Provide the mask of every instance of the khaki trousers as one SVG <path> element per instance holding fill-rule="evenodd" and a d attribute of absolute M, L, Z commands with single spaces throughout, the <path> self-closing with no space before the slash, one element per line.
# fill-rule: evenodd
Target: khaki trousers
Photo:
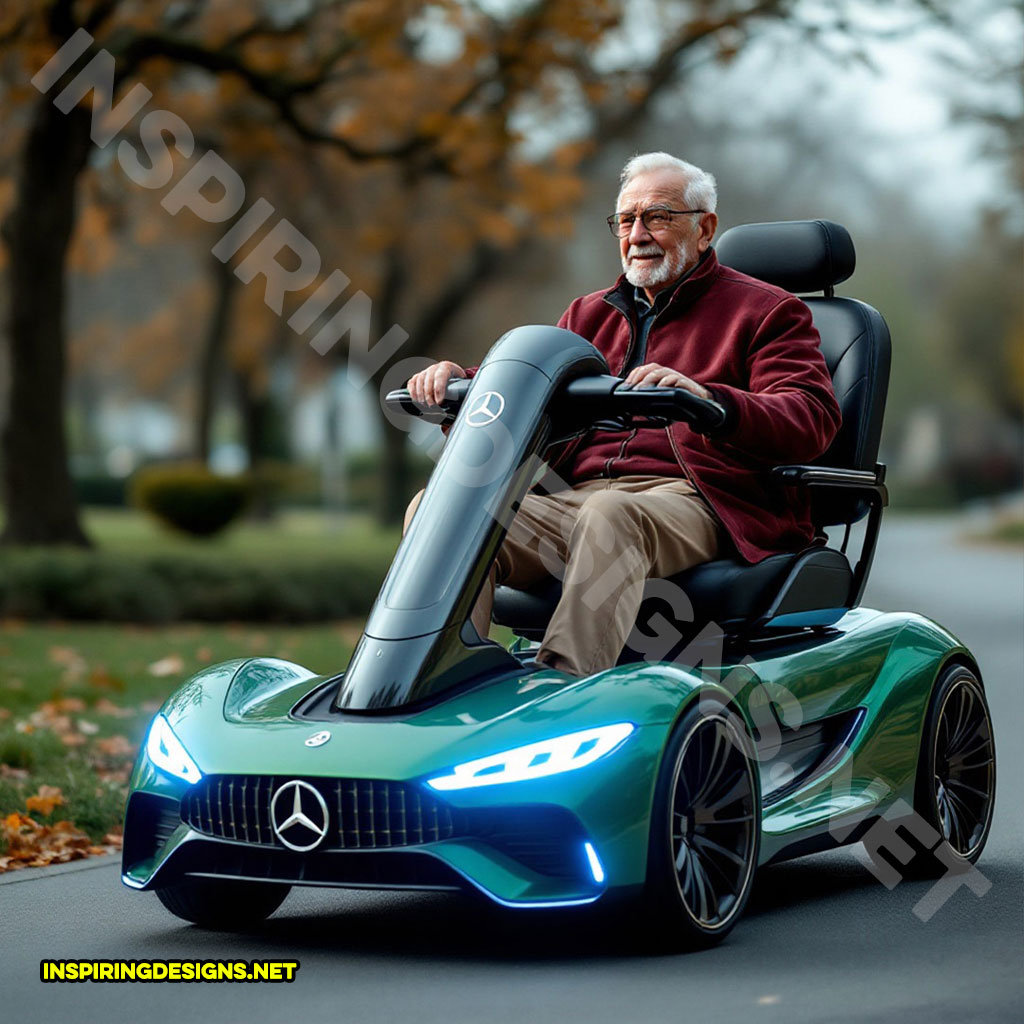
<path fill-rule="evenodd" d="M 590 479 L 567 490 L 548 495 L 527 494 L 502 546 L 472 616 L 479 633 L 487 635 L 496 582 L 523 590 L 551 575 L 563 579 L 563 593 L 544 636 L 537 659 L 576 675 L 585 675 L 614 666 L 633 627 L 641 601 L 644 581 L 649 577 L 662 578 L 716 557 L 723 530 L 716 516 L 687 479 L 645 476 Z"/>

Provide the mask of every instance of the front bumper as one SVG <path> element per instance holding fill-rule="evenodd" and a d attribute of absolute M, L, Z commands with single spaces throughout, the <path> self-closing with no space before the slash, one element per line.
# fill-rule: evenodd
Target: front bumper
<path fill-rule="evenodd" d="M 289 775 L 254 777 L 209 775 L 193 788 L 143 765 L 126 811 L 122 881 L 136 889 L 161 888 L 189 875 L 342 887 L 478 890 L 500 905 L 534 907 L 591 903 L 610 889 L 641 885 L 645 878 L 650 809 L 658 759 L 659 729 L 647 736 L 634 735 L 623 750 L 582 770 L 537 781 L 436 794 L 421 782 L 298 776 L 318 788 L 331 812 L 331 830 L 315 850 L 303 853 L 287 849 L 274 834 L 269 821 L 269 802 L 276 789 L 297 777 Z M 243 801 L 241 779 L 248 778 Z"/>

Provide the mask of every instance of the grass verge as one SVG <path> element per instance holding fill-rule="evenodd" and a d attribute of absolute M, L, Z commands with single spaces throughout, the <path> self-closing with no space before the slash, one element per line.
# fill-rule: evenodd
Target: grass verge
<path fill-rule="evenodd" d="M 65 861 L 117 849 L 128 776 L 148 723 L 165 698 L 190 675 L 209 664 L 241 656 L 268 655 L 298 662 L 321 674 L 343 669 L 361 629 L 360 620 L 319 626 L 265 627 L 179 625 L 162 629 L 104 624 L 28 624 L 10 620 L 0 622 L 0 871 Z"/>
<path fill-rule="evenodd" d="M 79 620 L 150 623 L 189 622 L 326 622 L 367 615 L 397 546 L 398 532 L 381 530 L 365 518 L 336 521 L 317 513 L 291 513 L 270 524 L 245 522 L 220 537 L 199 540 L 170 532 L 135 512 L 94 509 L 87 517 L 87 527 L 98 546 L 93 549 L 43 548 L 9 549 L 0 565 L 0 617 L 34 620 Z"/>

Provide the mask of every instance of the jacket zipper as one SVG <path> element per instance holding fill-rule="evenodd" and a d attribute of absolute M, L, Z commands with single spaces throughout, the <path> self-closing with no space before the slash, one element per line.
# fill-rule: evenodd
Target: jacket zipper
<path fill-rule="evenodd" d="M 621 314 L 627 320 L 630 336 L 625 356 L 618 369 L 620 373 L 629 363 L 637 338 L 636 325 L 627 312 L 606 297 L 604 300 Z M 617 455 L 610 457 L 605 461 L 604 474 L 605 478 L 611 478 L 612 463 L 617 460 L 621 461 L 624 457 L 626 447 L 635 437 L 639 428 L 634 427 L 622 441 Z M 650 336 L 661 312 L 654 314 L 647 332 L 647 340 L 649 345 Z M 672 445 L 677 461 L 681 462 L 678 453 Z M 683 470 L 689 480 L 688 473 L 684 465 Z M 671 443 L 671 437 L 666 429 L 666 433 Z M 699 491 L 692 479 L 691 484 Z"/>
<path fill-rule="evenodd" d="M 618 369 L 619 374 L 628 363 L 631 356 L 636 338 L 636 330 L 632 319 L 627 312 L 606 296 L 603 300 L 610 305 L 626 319 L 629 330 L 629 339 L 625 355 Z M 621 459 L 623 454 L 624 447 L 636 432 L 635 427 L 626 437 L 620 445 L 618 455 L 609 457 L 604 463 L 604 476 L 610 479 L 612 464 L 616 458 Z"/>
<path fill-rule="evenodd" d="M 635 437 L 638 428 L 634 427 L 621 442 L 618 454 L 607 459 L 605 463 L 605 476 L 610 478 L 612 463 L 617 460 L 621 460 L 624 456 L 626 445 Z"/>
<path fill-rule="evenodd" d="M 686 479 L 714 514 L 718 521 L 724 525 L 724 521 L 715 505 L 704 492 L 696 478 L 685 462 L 671 433 L 670 427 L 666 426 L 665 432 L 676 460 Z M 649 346 L 650 336 L 656 324 L 659 314 L 655 314 L 647 336 Z"/>
<path fill-rule="evenodd" d="M 716 506 L 703 491 L 698 481 L 684 461 L 668 426 L 665 429 L 670 445 L 685 478 L 715 515 L 718 520 L 724 527 L 724 522 Z"/>
<path fill-rule="evenodd" d="M 636 332 L 634 324 L 627 312 L 609 298 L 605 297 L 602 299 L 610 305 L 626 319 L 630 334 L 625 356 L 617 369 L 620 374 L 622 370 L 627 364 L 632 354 L 633 348 L 636 338 Z"/>

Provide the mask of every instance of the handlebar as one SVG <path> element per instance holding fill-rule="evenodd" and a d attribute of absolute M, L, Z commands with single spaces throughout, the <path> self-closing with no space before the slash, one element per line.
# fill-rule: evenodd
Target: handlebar
<path fill-rule="evenodd" d="M 440 412 L 446 414 L 440 422 L 451 422 L 455 417 L 472 383 L 472 379 L 462 378 L 452 378 L 447 384 L 445 397 L 440 406 L 423 406 L 414 402 L 407 388 L 393 390 L 386 395 L 385 404 L 394 411 L 405 413 L 412 416 L 434 418 Z"/>
<path fill-rule="evenodd" d="M 621 378 L 604 375 L 576 379 L 565 390 L 565 398 L 573 399 L 580 412 L 589 412 L 597 419 L 623 420 L 628 427 L 633 419 L 688 423 L 695 430 L 702 433 L 715 430 L 724 424 L 727 416 L 725 408 L 716 401 L 702 398 L 683 388 L 667 387 L 634 388 L 625 386 Z"/>
<path fill-rule="evenodd" d="M 606 375 L 579 378 L 567 384 L 558 399 L 558 418 L 580 426 L 605 426 L 601 421 L 614 420 L 613 429 L 627 429 L 637 421 L 686 422 L 698 433 L 710 432 L 724 425 L 727 413 L 724 407 L 716 401 L 702 398 L 682 388 L 653 387 L 647 388 L 626 388 L 622 378 Z M 443 414 L 441 422 L 448 423 L 454 420 L 472 383 L 471 379 L 455 378 L 448 382 L 445 398 L 440 406 L 420 406 L 413 401 L 407 389 L 393 390 L 386 397 L 385 402 L 393 410 L 433 419 L 439 414 Z"/>

